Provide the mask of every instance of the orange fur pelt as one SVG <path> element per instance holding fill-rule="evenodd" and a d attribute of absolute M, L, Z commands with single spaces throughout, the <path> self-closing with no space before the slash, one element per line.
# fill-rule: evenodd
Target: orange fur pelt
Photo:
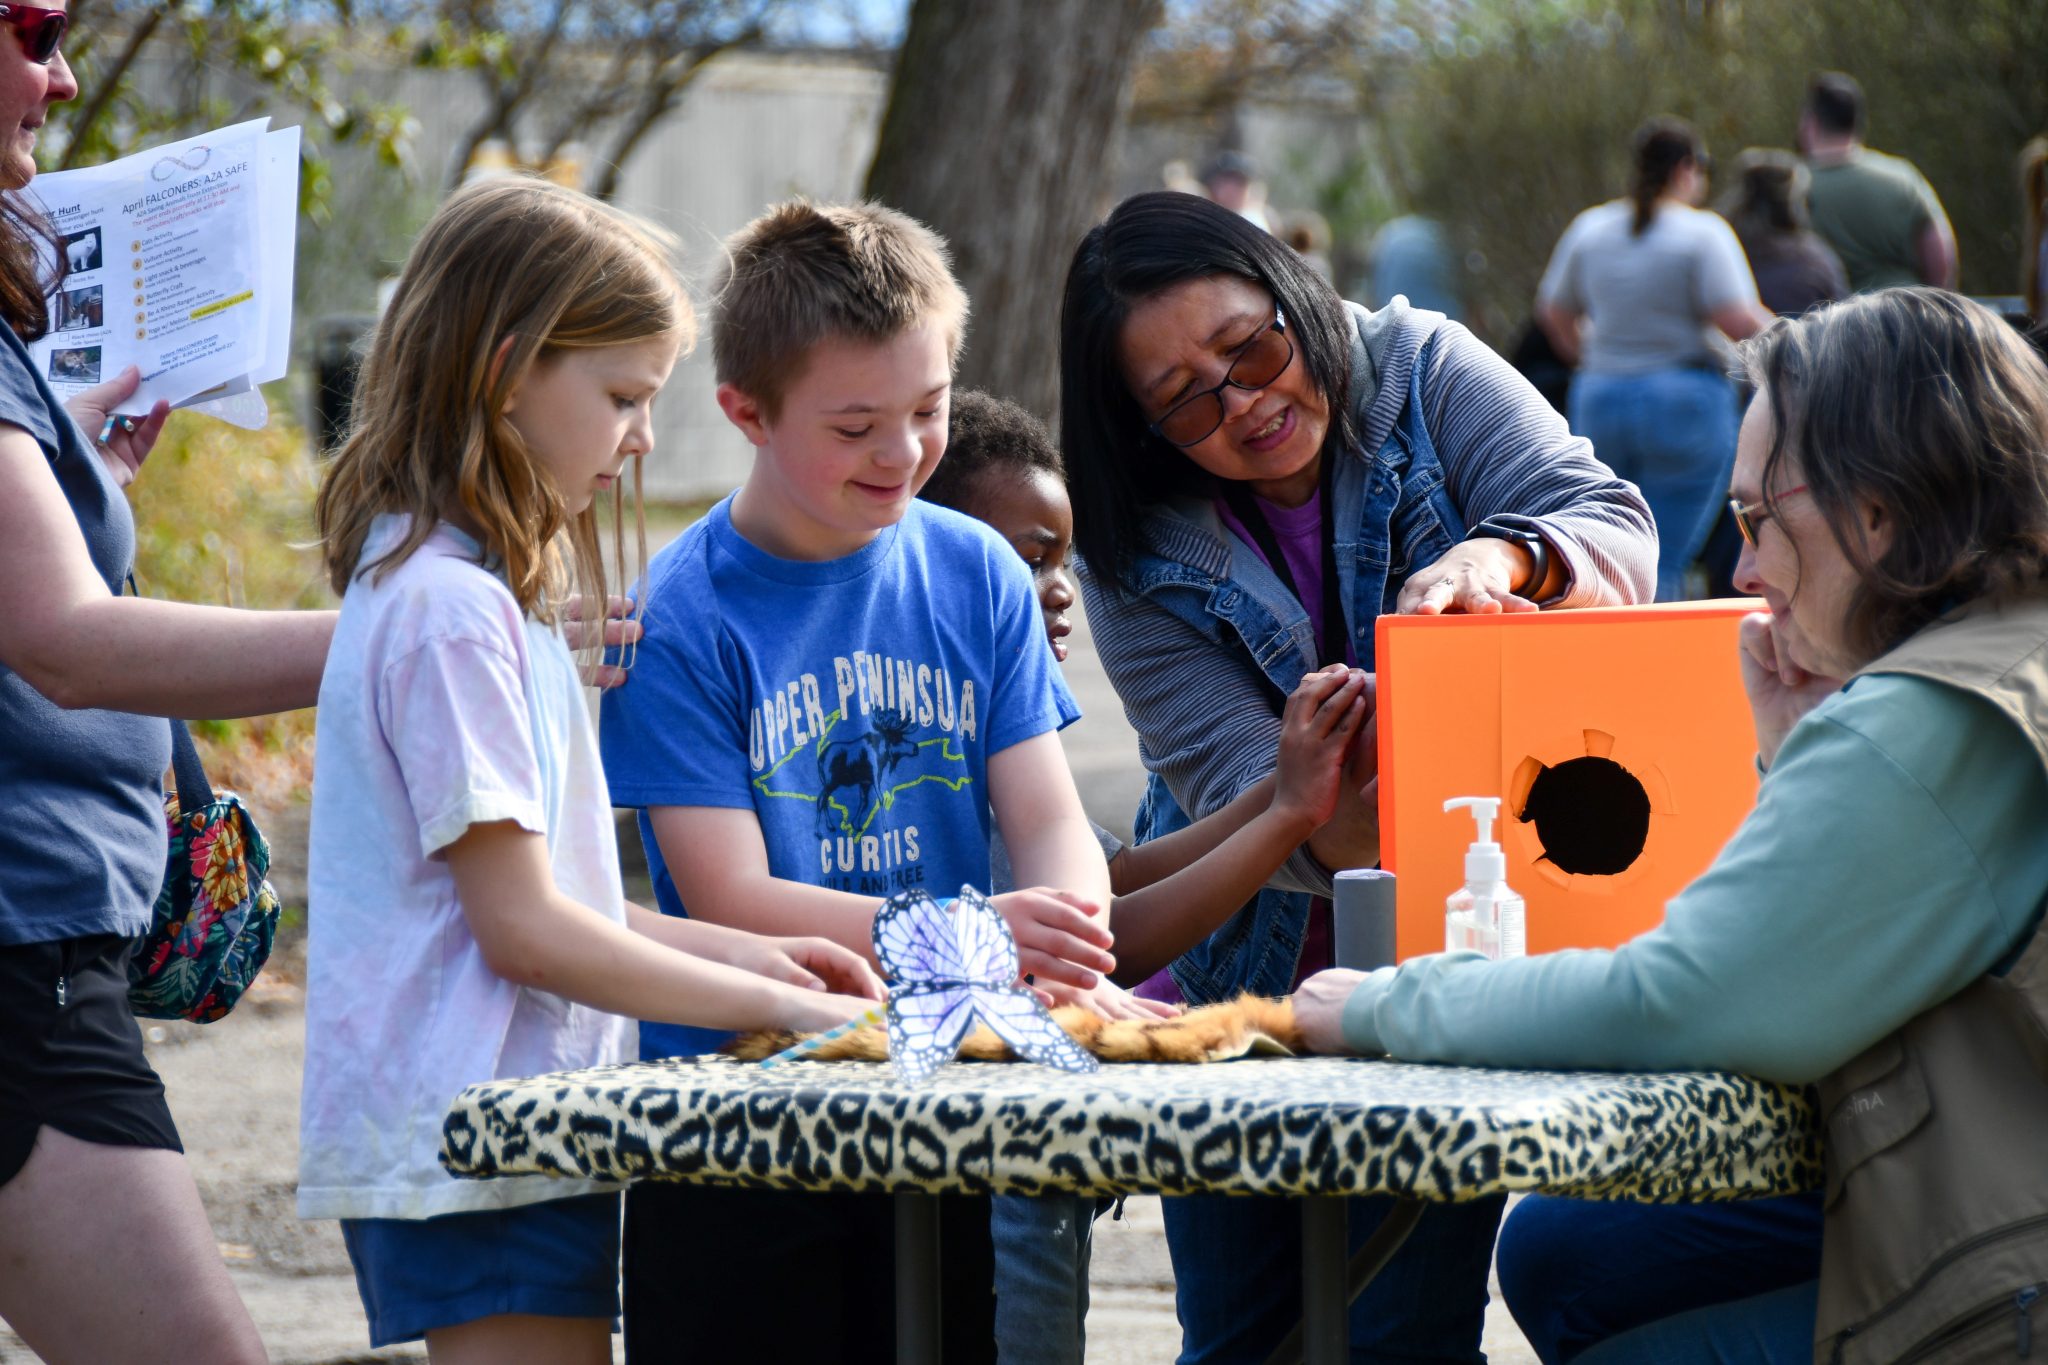
<path fill-rule="evenodd" d="M 1080 1045 L 1104 1061 L 1182 1063 L 1228 1060 L 1255 1052 L 1290 1055 L 1306 1051 L 1290 999 L 1271 999 L 1247 994 L 1225 1003 L 1194 1008 L 1173 1019 L 1108 1021 L 1075 1005 L 1054 1009 L 1054 1017 Z M 800 1055 L 806 1060 L 887 1060 L 886 1032 L 879 1023 L 844 1034 Z M 757 1061 L 783 1051 L 808 1035 L 769 1030 L 743 1034 L 723 1050 L 741 1060 Z M 987 1027 L 977 1027 L 967 1036 L 960 1053 L 963 1058 L 988 1061 L 1015 1061 L 1015 1055 Z"/>

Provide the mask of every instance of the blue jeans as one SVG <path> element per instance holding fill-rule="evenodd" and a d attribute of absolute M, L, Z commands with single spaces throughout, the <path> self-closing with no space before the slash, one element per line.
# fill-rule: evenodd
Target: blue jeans
<path fill-rule="evenodd" d="M 1277 1198 L 1186 1196 L 1161 1201 L 1176 1284 L 1176 1308 L 1184 1337 L 1178 1365 L 1259 1365 L 1299 1321 L 1302 1309 L 1301 1216 L 1297 1201 Z M 1489 1260 L 1505 1197 L 1492 1197 L 1467 1204 L 1430 1206 L 1398 1253 L 1352 1305 L 1350 1324 L 1351 1360 L 1357 1365 L 1387 1362 L 1435 1362 L 1483 1365 L 1481 1349 Z M 1348 1200 L 1350 1244 L 1355 1251 L 1379 1223 L 1393 1201 L 1378 1197 Z"/>
<path fill-rule="evenodd" d="M 1813 1358 L 1817 1308 L 1817 1282 L 1811 1281 L 1785 1289 L 1676 1315 L 1614 1338 L 1578 1358 L 1585 1365 L 1807 1365 Z"/>
<path fill-rule="evenodd" d="M 995 1339 L 1000 1365 L 1080 1365 L 1085 1353 L 1085 1322 L 1089 1298 L 1088 1270 L 1097 1200 L 1091 1196 L 1053 1194 L 1041 1196 L 992 1196 L 990 1227 L 994 1255 Z"/>
<path fill-rule="evenodd" d="M 1572 431 L 1592 442 L 1595 454 L 1621 477 L 1636 484 L 1649 504 L 1658 532 L 1657 599 L 1674 600 L 1680 597 L 1685 570 L 1699 554 L 1727 495 L 1740 417 L 1734 386 L 1723 374 L 1706 369 L 1678 368 L 1624 376 L 1581 372 L 1574 380 L 1567 403 Z"/>
<path fill-rule="evenodd" d="M 1744 1301 L 1809 1282 L 1818 1275 L 1822 1216 L 1819 1194 L 1697 1205 L 1649 1205 L 1584 1201 L 1532 1195 L 1519 1202 L 1501 1229 L 1496 1267 L 1503 1298 L 1539 1358 L 1547 1365 L 1595 1357 L 1592 1348 L 1612 1339 L 1635 1340 L 1634 1329 L 1675 1321 L 1697 1309 Z M 1810 1359 L 1813 1316 L 1810 1295 L 1798 1360 Z"/>

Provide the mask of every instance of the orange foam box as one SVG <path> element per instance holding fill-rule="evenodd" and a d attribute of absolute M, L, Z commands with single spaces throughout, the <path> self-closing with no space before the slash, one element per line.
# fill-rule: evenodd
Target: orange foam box
<path fill-rule="evenodd" d="M 1442 810 L 1446 798 L 1484 795 L 1503 799 L 1494 837 L 1503 845 L 1509 884 L 1525 898 L 1527 952 L 1618 945 L 1661 922 L 1666 901 L 1707 867 L 1755 802 L 1754 731 L 1738 673 L 1738 622 L 1763 604 L 1747 599 L 1487 616 L 1380 616 L 1376 627 L 1382 864 L 1397 877 L 1397 955 L 1402 959 L 1444 949 L 1444 899 L 1463 882 L 1464 856 L 1476 833 L 1470 812 Z"/>

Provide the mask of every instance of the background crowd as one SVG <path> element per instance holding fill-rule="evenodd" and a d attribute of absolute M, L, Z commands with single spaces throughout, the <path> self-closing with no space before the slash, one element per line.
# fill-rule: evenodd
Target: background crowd
<path fill-rule="evenodd" d="M 1698 128 L 1678 117 L 1654 116 L 1638 127 L 1628 143 L 1629 180 L 1619 197 L 1578 214 L 1556 244 L 1521 335 L 1503 342 L 1514 362 L 1616 471 L 1645 490 L 1661 536 L 1657 599 L 1730 596 L 1738 537 L 1722 506 L 1744 391 L 1732 372 L 1732 347 L 1778 317 L 1794 317 L 1849 294 L 1902 285 L 1958 286 L 1957 234 L 1939 196 L 1917 167 L 1864 141 L 1871 113 L 1860 82 L 1846 72 L 1821 72 L 1809 81 L 1788 148 L 1744 147 L 1720 171 Z M 1359 301 L 1378 308 L 1397 296 L 1457 320 L 1477 322 L 1469 290 L 1474 278 L 1451 228 L 1427 215 L 1403 212 L 1382 222 L 1366 247 Z M 1239 152 L 1223 152 L 1195 180 L 1179 162 L 1166 168 L 1167 185 L 1203 193 L 1280 236 L 1326 276 L 1330 269 L 1328 224 L 1312 208 L 1290 212 L 1273 205 L 1255 163 Z M 2013 218 L 2020 246 L 2019 294 L 1987 300 L 2018 327 L 2048 326 L 2048 205 L 2048 134 L 2030 141 L 2017 159 Z"/>

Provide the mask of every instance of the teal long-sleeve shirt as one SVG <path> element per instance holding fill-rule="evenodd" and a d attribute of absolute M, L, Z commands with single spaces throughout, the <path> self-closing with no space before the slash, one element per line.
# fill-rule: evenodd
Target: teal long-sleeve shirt
<path fill-rule="evenodd" d="M 1795 1084 L 1816 1080 L 1981 975 L 2005 967 L 2036 925 L 2048 895 L 2048 773 L 2009 719 L 1981 697 L 1901 674 L 1859 678 L 1804 717 L 1784 742 L 1753 809 L 1711 867 L 1668 904 L 1664 924 L 1617 949 L 1566 951 L 1497 963 L 1465 952 L 1426 957 L 1372 973 L 1346 1002 L 1342 1029 L 1354 1050 L 1412 1060 L 1527 1068 L 1728 1069 Z"/>

